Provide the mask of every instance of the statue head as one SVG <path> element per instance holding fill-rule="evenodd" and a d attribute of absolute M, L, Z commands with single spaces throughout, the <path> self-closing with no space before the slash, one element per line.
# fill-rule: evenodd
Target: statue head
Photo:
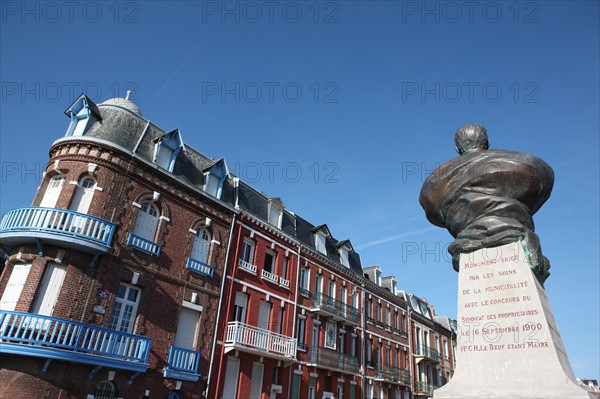
<path fill-rule="evenodd" d="M 474 124 L 465 124 L 458 129 L 455 135 L 455 144 L 457 152 L 461 155 L 477 149 L 482 149 L 487 150 L 489 147 L 489 142 L 486 129 L 483 125 L 472 123 Z"/>

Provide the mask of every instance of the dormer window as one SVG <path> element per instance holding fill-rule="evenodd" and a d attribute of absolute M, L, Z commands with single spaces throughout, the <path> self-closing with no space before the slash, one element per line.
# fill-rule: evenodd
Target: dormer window
<path fill-rule="evenodd" d="M 70 117 L 71 121 L 67 130 L 66 136 L 80 136 L 84 135 L 92 124 L 96 121 L 102 119 L 99 109 L 84 93 L 65 111 L 66 115 Z"/>
<path fill-rule="evenodd" d="M 315 236 L 315 246 L 316 248 L 320 253 L 327 254 L 326 247 L 325 242 L 326 244 L 326 237 L 324 233 L 318 232 Z"/>
<path fill-rule="evenodd" d="M 349 262 L 349 252 L 354 250 L 349 240 L 344 240 L 339 242 L 338 243 L 337 245 L 340 258 L 340 263 L 344 266 L 349 268 L 350 267 Z"/>
<path fill-rule="evenodd" d="M 218 199 L 222 198 L 221 197 L 223 184 L 225 180 L 229 174 L 227 166 L 224 159 L 220 159 L 216 161 L 203 171 L 205 176 L 204 191 L 208 194 Z"/>
<path fill-rule="evenodd" d="M 280 229 L 281 229 L 283 210 L 284 206 L 280 198 L 272 198 L 268 200 L 268 220 L 270 224 Z"/>
<path fill-rule="evenodd" d="M 377 269 L 376 271 L 375 269 L 375 284 L 378 284 L 376 285 L 381 286 L 381 271 Z"/>
<path fill-rule="evenodd" d="M 172 172 L 174 168 L 176 158 L 178 154 L 185 147 L 178 129 L 176 129 L 169 132 L 155 140 L 154 139 L 155 147 L 153 162 L 160 167 L 170 172 Z"/>

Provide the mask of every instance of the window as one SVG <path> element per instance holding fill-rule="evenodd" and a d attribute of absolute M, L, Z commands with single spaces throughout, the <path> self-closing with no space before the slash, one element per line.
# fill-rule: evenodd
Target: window
<path fill-rule="evenodd" d="M 340 301 L 344 304 L 346 304 L 347 290 L 348 289 L 344 286 L 342 286 L 340 292 Z M 345 305 L 343 308 L 344 312 L 345 310 Z"/>
<path fill-rule="evenodd" d="M 174 168 L 176 158 L 178 154 L 183 148 L 183 142 L 178 129 L 175 129 L 154 140 L 155 146 L 153 161 L 160 167 L 170 172 L 172 172 Z"/>
<path fill-rule="evenodd" d="M 268 220 L 270 224 L 278 228 L 281 228 L 282 217 L 283 213 L 283 205 L 282 201 L 278 198 L 269 199 L 268 206 Z"/>
<path fill-rule="evenodd" d="M 106 380 L 99 383 L 96 387 L 94 391 L 94 399 L 116 399 L 118 394 L 117 388 L 114 382 Z"/>
<path fill-rule="evenodd" d="M 331 280 L 329 280 L 328 285 L 328 296 L 331 298 L 335 298 L 335 290 L 336 292 L 335 286 L 335 282 Z"/>
<path fill-rule="evenodd" d="M 287 279 L 287 275 L 288 263 L 289 259 L 288 257 L 284 257 L 283 261 L 280 275 L 281 279 Z"/>
<path fill-rule="evenodd" d="M 197 336 L 200 317 L 200 312 L 194 309 L 182 307 L 180 312 L 175 342 L 174 346 L 181 348 L 194 350 Z"/>
<path fill-rule="evenodd" d="M 61 192 L 65 179 L 65 175 L 61 175 L 57 176 L 54 176 L 49 182 L 46 188 L 46 190 L 42 199 L 39 206 L 42 207 L 54 208 Z"/>
<path fill-rule="evenodd" d="M 215 176 L 210 174 L 206 176 L 206 177 L 204 189 L 205 192 L 215 197 L 217 196 L 217 191 L 219 187 L 219 178 Z"/>
<path fill-rule="evenodd" d="M 343 396 L 343 383 L 339 382 L 338 381 L 337 392 L 337 398 L 342 398 Z"/>
<path fill-rule="evenodd" d="M 102 119 L 102 118 L 96 105 L 85 95 L 81 95 L 64 113 L 72 119 L 67 130 L 66 136 L 80 136 L 84 135 L 87 129 L 97 120 Z"/>
<path fill-rule="evenodd" d="M 445 359 L 448 360 L 449 358 L 449 353 L 448 340 L 444 338 L 443 343 Z"/>
<path fill-rule="evenodd" d="M 225 381 L 222 398 L 237 398 L 237 393 L 239 373 L 240 363 L 240 359 L 236 358 L 232 356 L 228 356 L 225 377 Z"/>
<path fill-rule="evenodd" d="M 358 292 L 353 292 L 352 297 L 352 306 L 356 309 L 358 309 Z"/>
<path fill-rule="evenodd" d="M 135 287 L 121 283 L 119 286 L 112 315 L 109 324 L 109 328 L 128 333 L 132 333 L 137 312 L 141 291 L 141 290 Z"/>
<path fill-rule="evenodd" d="M 273 251 L 267 249 L 265 255 L 264 265 L 263 269 L 269 273 L 273 273 L 274 271 L 275 262 L 276 258 L 276 253 Z"/>
<path fill-rule="evenodd" d="M 318 294 L 319 292 L 319 295 L 322 291 L 322 278 L 323 278 L 322 274 L 317 274 L 315 280 L 315 288 Z"/>
<path fill-rule="evenodd" d="M 393 322 L 393 327 L 394 329 L 398 329 L 398 314 L 397 310 L 394 311 Z"/>
<path fill-rule="evenodd" d="M 340 263 L 345 266 L 349 268 L 348 250 L 346 247 L 341 247 L 340 250 Z"/>
<path fill-rule="evenodd" d="M 260 399 L 262 396 L 262 391 L 264 368 L 264 364 L 259 362 L 253 362 L 253 364 L 251 380 L 249 396 L 250 399 Z"/>
<path fill-rule="evenodd" d="M 372 368 L 372 341 L 371 339 L 367 339 L 366 342 L 366 350 L 367 362 Z"/>
<path fill-rule="evenodd" d="M 271 303 L 263 300 L 260 301 L 257 327 L 265 330 L 269 330 L 270 323 L 271 307 Z"/>
<path fill-rule="evenodd" d="M 380 303 L 377 303 L 376 305 L 376 309 L 375 320 L 377 321 L 381 321 L 381 313 L 382 307 Z"/>
<path fill-rule="evenodd" d="M 391 316 L 391 312 L 390 308 L 386 308 L 386 317 L 385 321 L 387 325 L 391 325 L 391 319 L 390 321 Z"/>
<path fill-rule="evenodd" d="M 309 289 L 310 269 L 306 268 L 302 268 L 300 271 L 300 288 L 304 290 L 309 291 Z"/>
<path fill-rule="evenodd" d="M 158 207 L 153 203 L 149 201 L 144 201 L 141 205 L 137 218 L 133 234 L 148 241 L 154 242 L 158 226 L 160 213 Z"/>
<path fill-rule="evenodd" d="M 350 355 L 352 356 L 356 356 L 356 351 L 357 337 L 355 334 L 351 334 L 351 340 Z"/>
<path fill-rule="evenodd" d="M 319 232 L 315 234 L 315 246 L 317 250 L 318 251 L 323 254 L 327 255 L 326 246 L 326 236 L 322 233 Z"/>
<path fill-rule="evenodd" d="M 52 315 L 63 283 L 67 268 L 65 265 L 53 264 L 49 264 L 43 278 L 40 288 L 38 292 L 36 301 L 32 310 L 32 313 L 48 316 Z"/>
<path fill-rule="evenodd" d="M 191 257 L 196 260 L 208 264 L 208 259 L 211 239 L 210 235 L 207 230 L 203 228 L 195 235 L 194 242 L 192 250 Z"/>
<path fill-rule="evenodd" d="M 380 270 L 376 270 L 375 273 L 375 284 L 378 284 L 376 285 L 381 286 L 381 272 Z"/>
<path fill-rule="evenodd" d="M 241 323 L 245 323 L 246 312 L 248 297 L 246 294 L 238 292 L 236 295 L 234 308 L 233 312 L 233 320 Z"/>
<path fill-rule="evenodd" d="M 253 264 L 254 258 L 254 251 L 255 245 L 253 241 L 249 239 L 245 239 L 243 243 L 242 258 L 242 260 L 250 264 Z"/>
<path fill-rule="evenodd" d="M 366 317 L 372 319 L 372 301 L 371 299 L 367 299 L 366 304 Z"/>
<path fill-rule="evenodd" d="M 92 177 L 87 176 L 82 178 L 78 184 L 77 189 L 73 198 L 70 208 L 70 210 L 77 212 L 86 214 L 88 212 L 94 193 L 96 185 L 96 180 Z"/>
<path fill-rule="evenodd" d="M 22 291 L 31 268 L 31 263 L 26 264 L 15 264 L 7 284 L 0 300 L 0 309 L 4 311 L 14 311 Z"/>
<path fill-rule="evenodd" d="M 325 347 L 333 349 L 336 349 L 337 331 L 337 326 L 335 322 L 329 321 L 328 321 L 326 325 Z"/>
<path fill-rule="evenodd" d="M 306 321 L 306 317 L 302 315 L 298 315 L 298 319 L 297 328 L 296 334 L 298 342 L 298 347 L 302 349 L 305 349 L 305 335 Z"/>

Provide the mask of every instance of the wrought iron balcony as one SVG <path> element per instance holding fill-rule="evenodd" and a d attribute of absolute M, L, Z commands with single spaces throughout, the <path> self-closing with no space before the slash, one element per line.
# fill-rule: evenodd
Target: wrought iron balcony
<path fill-rule="evenodd" d="M 201 355 L 199 351 L 190 350 L 174 346 L 171 345 L 168 359 L 168 363 L 163 372 L 164 377 L 197 382 L 200 376 L 198 373 Z"/>
<path fill-rule="evenodd" d="M 381 377 L 386 381 L 394 383 L 406 385 L 410 385 L 411 379 L 410 372 L 407 370 L 388 365 L 383 365 L 385 366 L 380 367 L 379 372 Z"/>
<path fill-rule="evenodd" d="M 59 360 L 89 364 L 97 366 L 115 368 L 140 372 L 144 372 L 148 367 L 147 363 L 151 342 L 149 338 L 121 332 L 89 324 L 63 319 L 21 312 L 7 311 L 0 311 L 0 346 L 1 352 L 25 356 L 31 356 L 45 358 L 49 360 Z"/>
<path fill-rule="evenodd" d="M 297 343 L 296 339 L 264 329 L 238 322 L 230 322 L 227 329 L 225 342 L 226 352 L 236 349 L 278 359 L 295 360 Z"/>
<path fill-rule="evenodd" d="M 420 381 L 416 381 L 415 384 L 415 390 L 418 394 L 432 396 L 433 394 L 433 386 L 424 382 Z"/>
<path fill-rule="evenodd" d="M 152 255 L 159 256 L 161 251 L 161 245 L 149 240 L 145 239 L 134 234 L 129 231 L 127 241 L 127 245 L 128 245 L 141 251 L 148 253 Z"/>
<path fill-rule="evenodd" d="M 421 360 L 429 360 L 430 362 L 439 363 L 440 358 L 439 356 L 439 352 L 436 350 L 432 348 L 422 344 L 422 345 L 416 347 L 416 350 L 415 357 L 417 357 L 417 363 Z"/>
<path fill-rule="evenodd" d="M 309 350 L 310 357 L 309 364 L 324 368 L 338 370 L 353 373 L 359 373 L 359 366 L 358 357 L 340 353 L 333 349 L 322 347 L 311 347 Z"/>
<path fill-rule="evenodd" d="M 98 253 L 107 252 L 110 248 L 112 238 L 116 225 L 102 219 L 85 214 L 62 209 L 31 207 L 11 210 L 4 214 L 0 222 L 0 243 L 10 246 L 26 243 L 35 243 L 40 244 L 45 243 L 79 250 L 90 253 Z"/>
<path fill-rule="evenodd" d="M 312 296 L 312 293 L 307 289 L 301 287 L 300 289 L 299 287 L 299 292 L 300 294 L 309 298 L 313 297 Z"/>
<path fill-rule="evenodd" d="M 248 272 L 253 274 L 257 274 L 257 266 L 241 259 L 239 259 L 239 261 L 238 265 L 239 269 L 244 270 Z"/>
<path fill-rule="evenodd" d="M 186 269 L 193 271 L 199 274 L 208 276 L 213 278 L 214 271 L 214 267 L 190 257 L 188 257 L 186 264 Z"/>
<path fill-rule="evenodd" d="M 344 321 L 349 324 L 358 325 L 359 317 L 358 309 L 346 304 L 327 295 L 317 292 L 314 296 L 313 306 L 312 311 L 325 316 L 330 317 L 337 321 Z"/>

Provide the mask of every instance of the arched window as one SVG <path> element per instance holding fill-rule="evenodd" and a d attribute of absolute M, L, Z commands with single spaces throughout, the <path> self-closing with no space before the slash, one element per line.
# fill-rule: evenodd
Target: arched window
<path fill-rule="evenodd" d="M 71 204 L 70 209 L 71 210 L 81 213 L 87 213 L 93 197 L 95 190 L 96 185 L 96 181 L 93 177 L 87 176 L 81 179 L 79 183 Z"/>
<path fill-rule="evenodd" d="M 94 393 L 94 399 L 116 399 L 118 394 L 116 385 L 111 381 L 106 380 L 99 383 L 96 387 Z"/>
<path fill-rule="evenodd" d="M 195 236 L 192 250 L 191 257 L 196 260 L 206 264 L 208 263 L 208 259 L 211 239 L 210 234 L 204 227 L 203 229 L 199 230 L 197 235 Z"/>
<path fill-rule="evenodd" d="M 40 203 L 39 207 L 45 207 L 52 208 L 55 206 L 61 192 L 65 179 L 65 175 L 59 175 L 52 177 L 47 186 L 43 197 Z"/>
<path fill-rule="evenodd" d="M 159 209 L 154 203 L 147 201 L 141 204 L 133 234 L 146 240 L 154 242 L 159 221 L 160 213 Z"/>

